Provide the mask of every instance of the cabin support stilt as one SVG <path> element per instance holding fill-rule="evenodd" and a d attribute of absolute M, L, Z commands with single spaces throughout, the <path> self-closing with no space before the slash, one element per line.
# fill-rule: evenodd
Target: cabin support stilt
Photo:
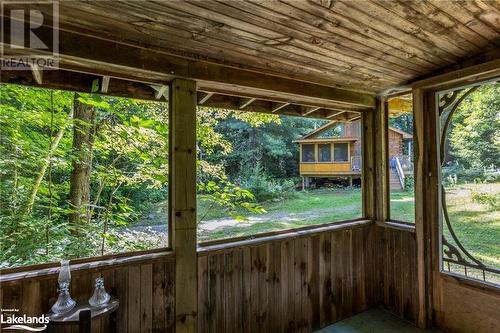
<path fill-rule="evenodd" d="M 197 332 L 197 253 L 196 220 L 196 106 L 197 102 L 196 93 L 196 81 L 175 79 L 171 82 L 169 105 L 170 131 L 169 156 L 170 163 L 169 184 L 170 220 L 170 240 L 176 256 L 175 267 L 175 332 Z"/>

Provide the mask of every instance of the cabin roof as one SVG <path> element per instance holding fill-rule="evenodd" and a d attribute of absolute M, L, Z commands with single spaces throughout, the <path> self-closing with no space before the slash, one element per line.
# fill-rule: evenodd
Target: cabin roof
<path fill-rule="evenodd" d="M 295 140 L 292 142 L 297 143 L 330 143 L 335 142 L 339 143 L 346 142 L 353 142 L 359 140 L 359 138 L 353 137 L 329 137 L 325 138 L 317 138 L 301 139 Z"/>
<path fill-rule="evenodd" d="M 406 132 L 401 130 L 394 127 L 389 127 L 389 130 L 393 131 L 402 135 L 403 139 L 412 139 L 413 137 L 412 135 Z"/>

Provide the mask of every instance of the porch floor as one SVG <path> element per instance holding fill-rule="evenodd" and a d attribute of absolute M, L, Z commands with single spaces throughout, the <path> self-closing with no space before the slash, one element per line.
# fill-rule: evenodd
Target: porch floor
<path fill-rule="evenodd" d="M 382 309 L 371 309 L 341 321 L 317 331 L 315 333 L 380 333 L 420 333 L 431 332 L 438 333 L 441 331 L 435 330 L 424 330 L 420 329 Z"/>

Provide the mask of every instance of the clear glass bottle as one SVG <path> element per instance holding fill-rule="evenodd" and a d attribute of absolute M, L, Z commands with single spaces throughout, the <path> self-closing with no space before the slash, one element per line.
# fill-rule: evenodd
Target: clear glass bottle
<path fill-rule="evenodd" d="M 57 314 L 61 314 L 70 311 L 77 304 L 71 297 L 69 291 L 71 276 L 69 264 L 69 260 L 62 260 L 58 278 L 59 290 L 59 294 L 58 298 L 56 302 L 51 309 L 53 313 Z"/>
<path fill-rule="evenodd" d="M 93 307 L 100 307 L 106 305 L 109 301 L 111 297 L 106 291 L 104 287 L 104 278 L 100 277 L 95 279 L 95 287 L 94 292 L 92 296 L 89 300 L 89 304 Z"/>

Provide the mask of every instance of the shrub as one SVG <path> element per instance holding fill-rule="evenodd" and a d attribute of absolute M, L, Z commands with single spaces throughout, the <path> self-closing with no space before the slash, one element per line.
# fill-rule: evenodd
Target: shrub
<path fill-rule="evenodd" d="M 252 193 L 257 201 L 261 202 L 269 200 L 282 198 L 292 194 L 296 185 L 292 179 L 282 180 L 277 180 L 273 179 L 266 174 L 260 166 L 255 167 L 241 182 L 242 187 L 246 189 Z"/>
<path fill-rule="evenodd" d="M 404 186 L 404 191 L 408 192 L 412 192 L 414 189 L 414 177 L 412 176 L 407 176 L 405 177 Z"/>
<path fill-rule="evenodd" d="M 487 206 L 492 209 L 496 209 L 500 208 L 500 194 L 491 194 L 472 190 L 471 193 L 472 200 L 473 202 L 481 204 Z"/>
<path fill-rule="evenodd" d="M 453 164 L 442 168 L 443 180 L 449 185 L 459 184 L 464 183 L 491 183 L 500 181 L 500 171 L 496 170 L 491 170 L 483 168 L 466 169 L 459 164 Z"/>

